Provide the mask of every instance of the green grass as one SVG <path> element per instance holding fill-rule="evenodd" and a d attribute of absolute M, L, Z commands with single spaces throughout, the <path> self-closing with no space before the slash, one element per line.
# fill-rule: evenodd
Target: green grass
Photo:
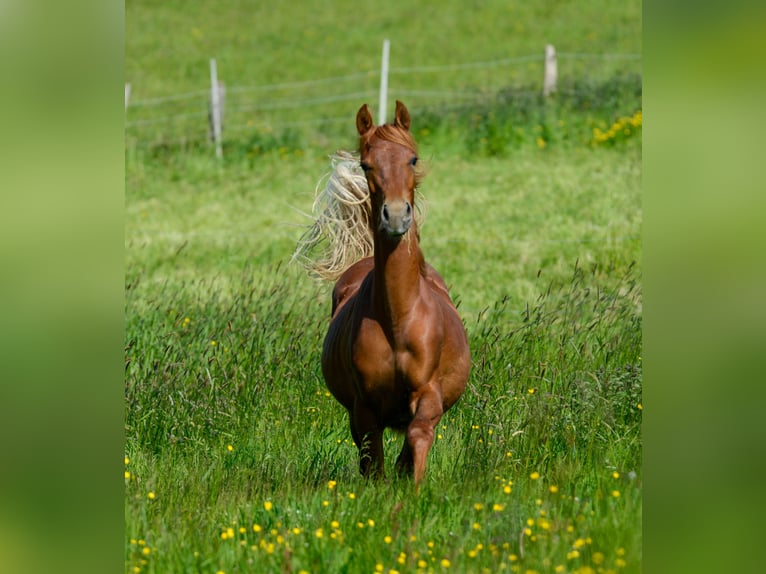
<path fill-rule="evenodd" d="M 329 167 L 328 153 L 353 145 L 355 100 L 318 113 L 349 116 L 348 122 L 297 129 L 260 129 L 230 133 L 224 143 L 224 161 L 217 163 L 201 132 L 126 129 L 125 572 L 489 572 L 637 572 L 641 570 L 642 445 L 641 430 L 641 129 L 634 113 L 641 108 L 640 82 L 613 62 L 579 79 L 577 94 L 552 99 L 509 97 L 516 87 L 537 83 L 538 64 L 503 79 L 481 71 L 445 76 L 392 74 L 392 89 L 465 89 L 483 93 L 473 107 L 448 109 L 415 99 L 408 102 L 427 175 L 421 188 L 429 204 L 421 242 L 426 257 L 445 277 L 468 329 L 473 368 L 466 393 L 439 425 L 422 491 L 391 473 L 403 437 L 385 433 L 387 481 L 361 480 L 345 412 L 325 390 L 318 361 L 328 322 L 330 285 L 314 283 L 288 262 L 312 204 L 314 186 Z M 200 89 L 207 85 L 207 58 L 216 56 L 229 85 L 297 81 L 377 68 L 382 37 L 392 38 L 392 59 L 399 67 L 488 60 L 540 51 L 547 40 L 570 52 L 640 52 L 640 5 L 593 1 L 509 5 L 505 2 L 441 3 L 439 9 L 394 2 L 373 5 L 303 3 L 305 10 L 278 10 L 255 3 L 128 3 L 126 77 L 138 99 Z M 595 127 L 604 133 L 618 125 L 607 141 L 597 141 Z M 193 143 L 171 143 L 181 133 Z"/>

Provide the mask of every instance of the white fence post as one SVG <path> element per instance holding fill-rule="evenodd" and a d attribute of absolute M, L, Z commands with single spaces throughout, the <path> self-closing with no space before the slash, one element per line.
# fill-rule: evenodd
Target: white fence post
<path fill-rule="evenodd" d="M 557 62 L 555 49 L 553 45 L 548 44 L 545 48 L 545 64 L 543 90 L 543 96 L 547 97 L 556 90 L 557 80 Z"/>
<path fill-rule="evenodd" d="M 131 84 L 126 82 L 125 87 L 125 110 L 127 110 L 129 102 L 131 90 Z"/>
<path fill-rule="evenodd" d="M 387 98 L 388 84 L 389 57 L 390 45 L 390 41 L 386 38 L 383 43 L 381 71 L 378 123 L 381 125 L 385 123 L 386 119 Z"/>
<path fill-rule="evenodd" d="M 222 159 L 222 154 L 221 136 L 222 130 L 222 101 L 221 92 L 217 77 L 217 68 L 215 59 L 210 59 L 211 90 L 210 114 L 211 126 L 211 131 L 216 150 L 216 154 L 217 158 Z"/>

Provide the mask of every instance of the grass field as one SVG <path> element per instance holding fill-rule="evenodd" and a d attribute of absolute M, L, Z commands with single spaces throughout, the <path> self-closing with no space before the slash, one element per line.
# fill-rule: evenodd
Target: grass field
<path fill-rule="evenodd" d="M 347 136 L 307 133 L 257 150 L 247 135 L 229 141 L 225 162 L 218 163 L 206 145 L 179 149 L 126 137 L 125 572 L 523 572 L 641 572 L 642 453 L 641 420 L 641 149 L 640 94 L 621 90 L 587 108 L 539 101 L 527 116 L 497 104 L 455 118 L 411 110 L 427 174 L 421 188 L 429 204 L 421 242 L 426 257 L 445 277 L 468 329 L 473 369 L 466 393 L 439 425 L 425 484 L 417 496 L 410 481 L 395 478 L 372 484 L 361 479 L 344 409 L 328 395 L 320 375 L 319 355 L 329 316 L 329 285 L 316 284 L 289 261 L 329 154 L 353 141 L 353 116 L 362 101 L 348 104 Z M 356 3 L 335 3 L 331 18 L 325 5 L 286 12 L 242 2 L 217 11 L 214 4 L 128 3 L 126 73 L 141 98 L 197 89 L 212 51 L 229 61 L 232 76 L 283 82 L 354 71 L 342 54 L 359 53 L 372 36 L 372 62 L 378 59 L 380 25 L 416 66 L 436 61 L 493 59 L 501 37 L 504 52 L 525 53 L 550 40 L 570 51 L 640 51 L 640 4 L 544 2 L 532 7 L 498 2 L 477 3 L 473 11 L 451 2 L 441 11 L 391 2 L 374 18 Z M 391 432 L 385 436 L 389 475 L 403 438 Z M 471 146 L 464 138 L 479 128 L 486 130 Z M 256 42 L 263 57 L 252 58 L 246 51 Z M 438 36 L 449 21 L 450 37 Z"/>

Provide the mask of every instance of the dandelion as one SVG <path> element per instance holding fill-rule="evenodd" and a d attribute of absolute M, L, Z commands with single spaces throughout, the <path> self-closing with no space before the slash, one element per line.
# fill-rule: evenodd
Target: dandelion
<path fill-rule="evenodd" d="M 479 523 L 475 522 L 472 524 L 472 528 L 477 531 L 481 529 L 481 525 Z"/>
<path fill-rule="evenodd" d="M 253 524 L 252 529 L 253 531 L 257 533 L 261 531 L 262 529 L 262 527 L 261 526 L 257 524 Z"/>
<path fill-rule="evenodd" d="M 614 479 L 618 479 L 620 476 L 619 472 L 615 471 L 612 474 L 612 475 Z"/>
<path fill-rule="evenodd" d="M 509 486 L 507 485 L 503 487 L 503 492 L 506 494 L 511 494 L 512 490 L 513 489 Z"/>
<path fill-rule="evenodd" d="M 130 463 L 130 460 L 126 455 L 124 459 L 124 464 L 127 465 Z"/>
<path fill-rule="evenodd" d="M 270 501 L 265 501 L 264 504 L 264 509 L 267 511 L 271 511 L 273 508 L 273 503 Z"/>
<path fill-rule="evenodd" d="M 324 534 L 323 529 L 321 528 L 317 528 L 319 529 L 315 530 L 315 537 L 319 539 L 323 538 Z"/>
<path fill-rule="evenodd" d="M 374 527 L 375 525 L 375 521 L 371 518 L 367 520 L 367 524 L 371 527 Z"/>
<path fill-rule="evenodd" d="M 229 452 L 232 452 L 233 450 L 233 445 L 229 444 L 230 445 L 226 445 L 228 446 L 226 447 Z"/>
<path fill-rule="evenodd" d="M 424 560 L 420 559 L 417 563 L 418 568 L 425 569 L 427 566 L 427 562 Z"/>
<path fill-rule="evenodd" d="M 543 138 L 539 137 L 538 137 L 536 141 L 537 147 L 540 149 L 544 149 L 546 145 L 546 141 Z"/>
<path fill-rule="evenodd" d="M 619 567 L 617 568 L 622 568 L 626 566 L 626 564 L 627 564 L 625 560 L 621 558 L 617 558 L 615 561 L 615 566 Z"/>
<path fill-rule="evenodd" d="M 554 494 L 558 492 L 559 489 L 558 488 L 556 485 L 552 485 L 549 487 L 549 491 Z"/>
<path fill-rule="evenodd" d="M 131 475 L 132 474 L 128 471 L 125 471 L 124 474 L 124 478 L 126 479 L 130 479 Z"/>
<path fill-rule="evenodd" d="M 446 558 L 442 559 L 440 563 L 443 568 L 448 568 L 451 566 L 451 562 L 447 559 Z"/>
<path fill-rule="evenodd" d="M 387 535 L 384 538 L 384 542 L 387 544 L 391 544 L 392 542 L 392 537 Z"/>
<path fill-rule="evenodd" d="M 326 507 L 327 506 L 329 505 L 329 501 L 325 500 L 323 500 L 322 503 L 322 505 Z"/>
<path fill-rule="evenodd" d="M 580 555 L 579 551 L 577 550 L 573 550 L 569 552 L 566 554 L 567 559 L 571 560 L 579 557 Z"/>
<path fill-rule="evenodd" d="M 495 512 L 501 512 L 505 509 L 505 505 L 504 505 L 496 503 L 494 504 L 493 505 L 492 510 Z"/>
<path fill-rule="evenodd" d="M 330 480 L 327 485 L 328 489 L 332 490 L 336 487 L 337 483 L 335 480 Z"/>
<path fill-rule="evenodd" d="M 375 567 L 375 571 L 377 572 L 381 572 L 385 569 L 384 568 L 383 564 L 379 563 L 377 563 Z"/>
<path fill-rule="evenodd" d="M 535 388 L 529 388 L 527 392 L 531 395 L 534 394 L 535 394 L 536 390 Z"/>
<path fill-rule="evenodd" d="M 637 406 L 638 410 L 642 410 L 642 408 L 643 408 L 641 403 L 638 403 Z"/>
<path fill-rule="evenodd" d="M 475 510 L 479 511 L 483 509 L 483 507 L 484 507 L 482 503 L 475 503 L 474 506 Z"/>
<path fill-rule="evenodd" d="M 301 529 L 297 527 L 295 527 L 292 529 L 292 533 L 295 535 L 299 535 L 301 533 Z"/>
<path fill-rule="evenodd" d="M 506 457 L 510 458 L 511 456 L 512 458 L 512 453 L 513 452 L 510 451 L 506 452 Z"/>
<path fill-rule="evenodd" d="M 217 344 L 218 343 L 214 340 L 211 341 L 211 346 L 216 346 Z"/>
<path fill-rule="evenodd" d="M 348 493 L 348 498 L 352 500 L 355 499 L 355 493 L 351 492 Z"/>
<path fill-rule="evenodd" d="M 541 477 L 540 476 L 539 472 L 535 471 L 534 471 L 529 476 L 531 480 L 537 480 Z"/>
<path fill-rule="evenodd" d="M 592 560 L 594 564 L 599 565 L 603 563 L 605 556 L 603 553 L 599 552 L 595 552 L 592 557 Z"/>
<path fill-rule="evenodd" d="M 156 497 L 155 493 L 153 491 L 149 491 L 151 492 L 148 492 L 147 496 L 150 500 L 154 500 Z"/>
<path fill-rule="evenodd" d="M 619 490 L 613 490 L 611 494 L 614 498 L 618 498 L 620 495 L 620 494 Z"/>
<path fill-rule="evenodd" d="M 142 549 L 142 554 L 147 555 L 149 555 L 151 552 L 151 548 L 147 546 Z"/>

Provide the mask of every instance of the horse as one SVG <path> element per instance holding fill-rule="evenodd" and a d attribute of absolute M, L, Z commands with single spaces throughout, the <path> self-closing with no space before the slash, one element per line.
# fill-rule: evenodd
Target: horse
<path fill-rule="evenodd" d="M 325 278 L 339 276 L 332 292 L 331 321 L 322 347 L 321 368 L 327 388 L 348 413 L 352 437 L 358 450 L 360 474 L 365 477 L 384 477 L 383 431 L 386 427 L 405 434 L 404 444 L 394 466 L 398 474 L 413 477 L 416 488 L 425 478 L 427 456 L 434 440 L 434 430 L 443 415 L 463 394 L 469 377 L 471 361 L 467 333 L 443 278 L 423 257 L 415 208 L 416 188 L 422 176 L 418 164 L 417 146 L 410 130 L 410 115 L 405 105 L 397 99 L 393 123 L 375 126 L 367 103 L 358 110 L 355 123 L 359 135 L 358 168 L 362 169 L 356 180 L 347 174 L 340 178 L 345 192 L 355 198 L 348 203 L 357 214 L 338 216 L 338 202 L 328 208 L 335 213 L 325 221 L 343 228 L 338 247 L 372 245 L 372 252 L 347 266 L 342 252 L 327 259 L 313 269 Z M 320 230 L 316 224 L 304 246 L 317 244 Z"/>

